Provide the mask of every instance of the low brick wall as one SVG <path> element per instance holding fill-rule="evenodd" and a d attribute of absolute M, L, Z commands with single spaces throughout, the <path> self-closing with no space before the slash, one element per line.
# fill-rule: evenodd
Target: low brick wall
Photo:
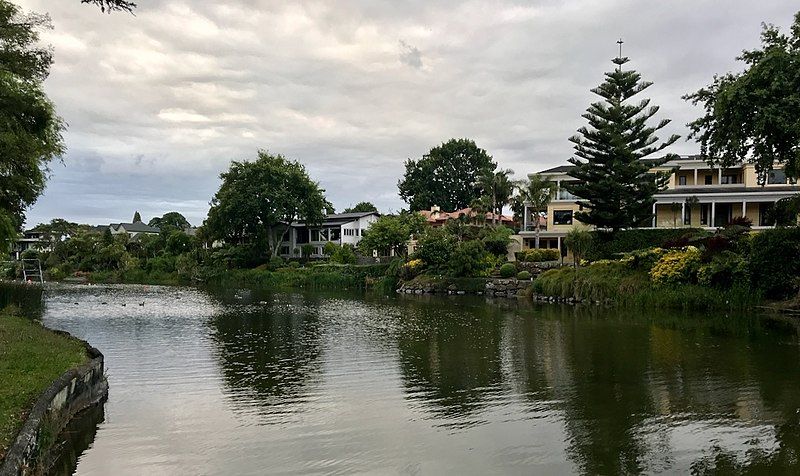
<path fill-rule="evenodd" d="M 11 476 L 30 475 L 46 473 L 57 456 L 57 448 L 53 448 L 56 438 L 74 416 L 84 410 L 104 401 L 108 394 L 108 387 L 104 372 L 104 358 L 100 351 L 86 344 L 90 361 L 76 368 L 68 370 L 50 385 L 36 401 L 25 423 L 0 464 L 0 476 Z"/>

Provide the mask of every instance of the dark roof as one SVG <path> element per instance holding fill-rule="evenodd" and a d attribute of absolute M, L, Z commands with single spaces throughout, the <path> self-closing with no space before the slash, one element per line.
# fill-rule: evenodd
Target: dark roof
<path fill-rule="evenodd" d="M 125 231 L 129 232 L 138 233 L 160 233 L 160 228 L 150 226 L 142 222 L 136 222 L 134 223 L 113 223 L 108 226 L 116 230 L 120 227 L 124 227 Z"/>
<path fill-rule="evenodd" d="M 380 215 L 376 212 L 355 212 L 351 213 L 332 214 L 327 215 L 321 224 L 323 226 L 331 226 L 340 225 L 351 222 L 366 216 L 373 215 Z M 306 221 L 296 221 L 291 224 L 293 226 L 304 226 Z"/>
<path fill-rule="evenodd" d="M 676 188 L 660 191 L 655 195 L 690 194 L 725 193 L 783 192 L 800 192 L 800 186 L 796 185 L 772 185 L 768 186 L 760 187 L 711 186 L 689 187 L 683 186 Z"/>
<path fill-rule="evenodd" d="M 572 165 L 564 165 L 555 167 L 545 170 L 537 173 L 564 173 L 568 172 L 574 168 L 574 166 Z"/>

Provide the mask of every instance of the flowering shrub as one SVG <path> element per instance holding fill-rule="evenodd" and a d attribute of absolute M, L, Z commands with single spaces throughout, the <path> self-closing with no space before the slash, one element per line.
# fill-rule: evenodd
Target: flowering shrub
<path fill-rule="evenodd" d="M 658 247 L 656 247 L 625 253 L 619 261 L 626 264 L 633 269 L 637 269 L 649 272 L 658 261 L 671 250 Z"/>
<path fill-rule="evenodd" d="M 671 250 L 661 256 L 648 273 L 652 281 L 657 284 L 672 284 L 688 282 L 690 281 L 700 265 L 701 253 L 696 247 L 690 246 L 684 248 Z"/>
<path fill-rule="evenodd" d="M 424 266 L 423 260 L 419 259 L 413 259 L 404 264 L 400 268 L 399 273 L 399 277 L 405 280 L 412 279 L 418 275 L 422 270 Z"/>

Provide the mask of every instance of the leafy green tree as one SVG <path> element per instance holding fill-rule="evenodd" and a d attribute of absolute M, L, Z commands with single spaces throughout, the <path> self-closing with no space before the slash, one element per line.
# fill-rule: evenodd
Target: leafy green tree
<path fill-rule="evenodd" d="M 449 274 L 455 277 L 475 277 L 487 275 L 489 270 L 494 266 L 494 261 L 489 252 L 487 252 L 482 242 L 477 240 L 472 240 L 459 243 L 456 247 L 451 255 L 449 265 Z"/>
<path fill-rule="evenodd" d="M 205 224 L 211 237 L 235 244 L 265 242 L 273 257 L 278 256 L 280 244 L 285 238 L 291 222 L 301 220 L 310 225 L 319 224 L 324 218 L 324 211 L 331 206 L 318 184 L 310 179 L 304 166 L 298 162 L 289 160 L 281 155 L 274 155 L 259 150 L 257 160 L 252 162 L 232 162 L 229 170 L 221 174 L 222 185 L 211 201 L 211 207 Z"/>
<path fill-rule="evenodd" d="M 447 268 L 451 255 L 457 244 L 457 240 L 443 227 L 429 229 L 419 238 L 416 249 L 414 253 L 414 257 L 422 260 L 428 269 L 440 271 Z"/>
<path fill-rule="evenodd" d="M 690 137 L 700 143 L 702 155 L 710 162 L 725 167 L 744 161 L 755 164 L 759 182 L 764 184 L 775 163 L 782 164 L 788 177 L 796 178 L 800 177 L 800 11 L 795 16 L 790 35 L 783 34 L 773 25 L 763 25 L 761 50 L 744 51 L 738 59 L 747 65 L 743 72 L 715 76 L 712 84 L 683 98 L 703 107 L 705 114 L 688 125 L 691 130 Z"/>
<path fill-rule="evenodd" d="M 496 166 L 491 157 L 485 150 L 477 147 L 473 140 L 465 139 L 453 139 L 433 148 L 419 160 L 408 159 L 405 163 L 405 175 L 398 183 L 399 193 L 402 199 L 408 203 L 411 211 L 425 210 L 435 205 L 449 211 L 465 208 L 479 195 L 476 188 L 479 177 L 495 170 Z"/>
<path fill-rule="evenodd" d="M 509 203 L 514 191 L 514 183 L 510 177 L 514 173 L 511 169 L 485 173 L 478 178 L 478 184 L 483 194 L 491 205 L 492 223 L 496 224 L 504 206 Z"/>
<path fill-rule="evenodd" d="M 658 106 L 650 106 L 650 99 L 645 99 L 631 104 L 629 100 L 653 84 L 642 80 L 636 71 L 621 69 L 629 58 L 619 57 L 612 61 L 619 67 L 605 74 L 606 80 L 592 91 L 604 100 L 590 104 L 584 116 L 590 124 L 579 129 L 577 134 L 569 139 L 574 143 L 575 156 L 569 160 L 575 167 L 568 173 L 579 182 L 567 184 L 566 188 L 582 200 L 576 202 L 589 210 L 574 214 L 581 222 L 616 231 L 623 228 L 638 227 L 648 222 L 652 217 L 653 194 L 666 186 L 669 177 L 669 173 L 650 173 L 649 168 L 664 164 L 672 155 L 662 159 L 642 160 L 674 143 L 680 136 L 673 135 L 659 145 L 656 132 L 670 123 L 669 119 L 663 119 L 653 126 L 648 125 L 649 120 L 659 111 Z"/>
<path fill-rule="evenodd" d="M 402 212 L 395 216 L 389 215 L 382 216 L 365 231 L 358 245 L 363 254 L 370 254 L 375 251 L 382 255 L 387 256 L 393 252 L 398 255 L 405 255 L 407 250 L 407 243 L 412 235 L 420 233 L 426 224 L 423 216 L 415 212 Z"/>
<path fill-rule="evenodd" d="M 181 231 L 191 227 L 191 225 L 185 217 L 178 212 L 169 212 L 160 217 L 154 217 L 147 223 L 150 226 L 159 228 L 162 232 L 167 232 L 175 230 Z"/>
<path fill-rule="evenodd" d="M 511 242 L 511 235 L 513 235 L 513 230 L 507 227 L 501 225 L 496 227 L 484 227 L 481 231 L 481 241 L 483 242 L 485 249 L 494 255 L 500 257 L 505 257 L 508 252 L 508 246 Z"/>
<path fill-rule="evenodd" d="M 377 208 L 371 202 L 363 201 L 358 203 L 354 206 L 345 209 L 343 213 L 361 213 L 374 212 L 378 212 Z"/>
<path fill-rule="evenodd" d="M 37 199 L 45 187 L 48 163 L 64 153 L 62 134 L 64 127 L 62 120 L 56 115 L 53 105 L 43 91 L 42 82 L 47 78 L 52 60 L 50 49 L 39 45 L 39 32 L 50 26 L 48 16 L 22 13 L 19 7 L 4 0 L 0 1 L 0 248 L 7 247 L 16 236 L 17 231 L 23 222 L 25 209 Z"/>
<path fill-rule="evenodd" d="M 555 195 L 557 186 L 556 183 L 539 174 L 532 174 L 530 178 L 517 184 L 518 196 L 518 202 L 529 205 L 534 210 L 535 216 L 534 230 L 535 236 L 535 248 L 539 248 L 540 242 L 540 230 L 541 212 L 546 210 Z"/>
<path fill-rule="evenodd" d="M 136 210 L 132 219 L 132 223 L 135 223 L 142 222 L 142 219 L 140 213 L 137 211 Z"/>

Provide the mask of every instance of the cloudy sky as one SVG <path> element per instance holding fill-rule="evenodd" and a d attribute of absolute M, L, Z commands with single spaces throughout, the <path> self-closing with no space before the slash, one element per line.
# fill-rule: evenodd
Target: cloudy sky
<path fill-rule="evenodd" d="M 62 164 L 54 164 L 48 189 L 29 213 L 29 225 L 59 217 L 93 224 L 130 219 L 135 209 L 146 219 L 173 210 L 183 212 L 193 224 L 201 223 L 219 183 L 218 175 L 233 160 L 252 159 L 260 147 L 302 161 L 339 210 L 361 200 L 372 200 L 383 212 L 403 207 L 395 188 L 406 158 L 415 158 L 451 137 L 470 137 L 490 152 L 503 168 L 512 168 L 518 176 L 562 163 L 572 154 L 568 139 L 583 122 L 580 116 L 593 98 L 589 90 L 601 81 L 622 36 L 632 66 L 655 84 L 646 92 L 673 123 L 670 131 L 686 136 L 685 124 L 700 113 L 679 97 L 710 82 L 712 75 L 741 68 L 734 59 L 742 49 L 757 47 L 761 21 L 787 27 L 798 7 L 793 1 L 706 0 L 420 1 L 139 0 L 136 15 L 103 13 L 76 0 L 16 0 L 27 10 L 50 13 L 54 28 L 43 37 L 54 48 L 55 62 L 45 88 L 69 126 L 66 139 L 69 150 Z M 695 143 L 680 140 L 672 152 L 696 153 Z"/>

